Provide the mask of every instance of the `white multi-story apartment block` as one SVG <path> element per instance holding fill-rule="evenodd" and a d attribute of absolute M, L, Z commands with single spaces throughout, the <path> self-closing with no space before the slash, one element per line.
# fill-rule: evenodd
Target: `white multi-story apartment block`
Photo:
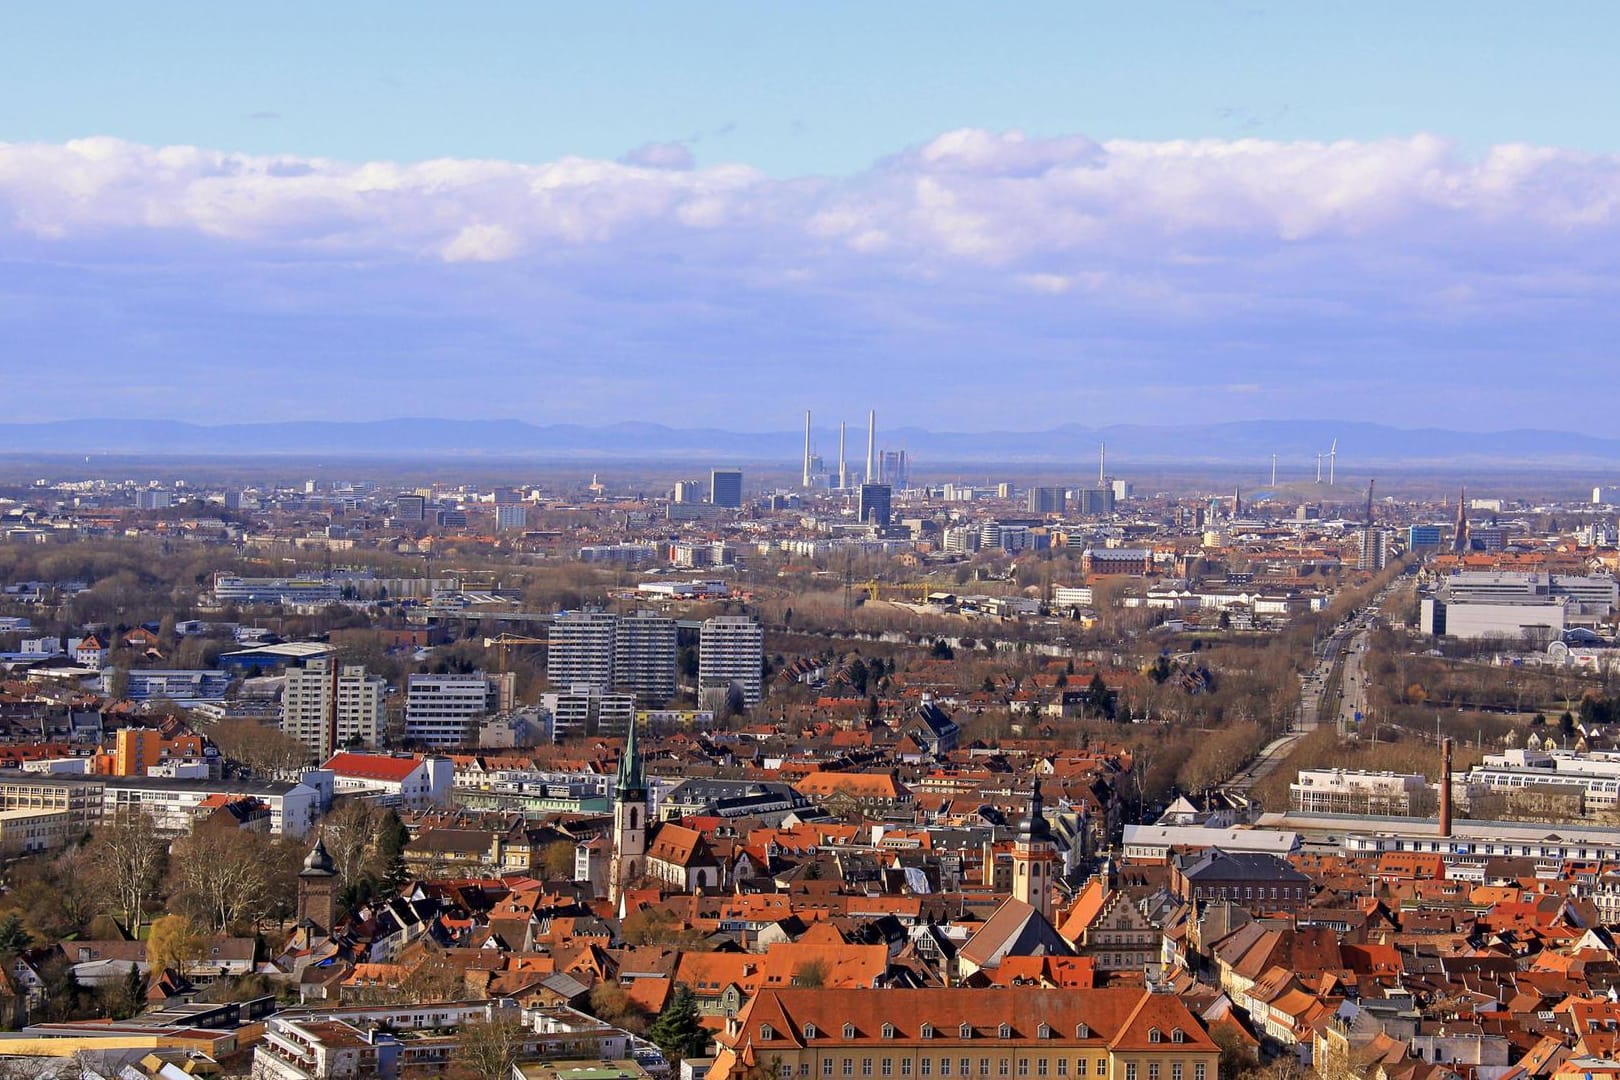
<path fill-rule="evenodd" d="M 547 678 L 554 687 L 572 687 L 588 685 L 603 691 L 611 689 L 614 679 L 614 661 L 618 616 L 609 612 L 569 612 L 556 619 L 551 627 L 547 666 Z"/>
<path fill-rule="evenodd" d="M 715 616 L 705 621 L 702 627 L 699 654 L 699 681 L 702 688 L 723 688 L 734 683 L 741 687 L 745 702 L 750 708 L 759 704 L 763 697 L 762 673 L 763 657 L 763 627 L 750 616 Z"/>
<path fill-rule="evenodd" d="M 619 619 L 616 627 L 613 680 L 614 685 L 632 691 L 641 705 L 663 705 L 676 694 L 677 664 L 677 628 L 674 620 L 651 611 L 640 611 Z"/>
<path fill-rule="evenodd" d="M 337 666 L 325 657 L 309 660 L 304 668 L 288 669 L 283 695 L 283 732 L 303 742 L 316 755 L 324 758 L 340 748 L 353 745 L 375 746 L 383 728 L 383 699 L 385 684 L 383 679 L 369 676 L 362 665 Z"/>
<path fill-rule="evenodd" d="M 603 693 L 594 686 L 580 685 L 568 689 L 549 692 L 541 696 L 541 707 L 551 714 L 554 737 L 560 739 L 572 735 L 626 735 L 635 714 L 635 696 L 627 693 Z"/>

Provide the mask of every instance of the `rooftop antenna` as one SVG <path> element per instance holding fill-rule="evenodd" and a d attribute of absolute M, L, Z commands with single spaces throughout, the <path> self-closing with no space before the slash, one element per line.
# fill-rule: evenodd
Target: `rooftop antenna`
<path fill-rule="evenodd" d="M 1328 482 L 1329 486 L 1333 486 L 1335 481 L 1336 451 L 1336 445 L 1337 441 L 1335 437 L 1332 443 L 1329 453 L 1329 477 Z"/>

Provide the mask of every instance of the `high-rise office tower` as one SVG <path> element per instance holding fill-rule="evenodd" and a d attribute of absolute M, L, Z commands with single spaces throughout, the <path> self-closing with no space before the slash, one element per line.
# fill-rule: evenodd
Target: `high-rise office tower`
<path fill-rule="evenodd" d="M 1027 508 L 1031 513 L 1063 515 L 1066 511 L 1066 489 L 1059 487 L 1038 487 L 1030 489 L 1027 498 Z"/>
<path fill-rule="evenodd" d="M 884 450 L 880 457 L 880 480 L 895 489 L 904 490 L 909 489 L 909 464 L 907 450 Z"/>
<path fill-rule="evenodd" d="M 741 508 L 743 504 L 742 497 L 742 485 L 743 475 L 741 469 L 719 469 L 711 471 L 711 501 L 714 506 L 733 508 Z"/>
<path fill-rule="evenodd" d="M 881 526 L 887 526 L 891 519 L 892 490 L 888 484 L 864 483 L 859 488 L 857 511 L 858 518 L 861 522 Z"/>
<path fill-rule="evenodd" d="M 704 621 L 701 632 L 699 655 L 699 682 L 702 689 L 723 689 L 733 684 L 740 686 L 744 701 L 750 708 L 762 701 L 763 630 L 761 625 L 750 616 L 716 616 Z"/>

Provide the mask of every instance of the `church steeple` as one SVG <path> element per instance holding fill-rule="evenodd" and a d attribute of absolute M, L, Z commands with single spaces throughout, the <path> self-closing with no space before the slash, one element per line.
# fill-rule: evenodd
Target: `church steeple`
<path fill-rule="evenodd" d="M 1028 816 L 1018 824 L 1012 855 L 1013 867 L 1013 896 L 1035 908 L 1049 920 L 1052 914 L 1051 897 L 1052 878 L 1056 874 L 1058 858 L 1057 847 L 1044 814 L 1044 805 L 1039 777 L 1033 779 Z"/>
<path fill-rule="evenodd" d="M 619 762 L 614 798 L 614 822 L 612 840 L 612 858 L 609 876 L 609 899 L 617 905 L 621 899 L 624 887 L 642 874 L 646 845 L 648 794 L 637 739 L 637 726 L 633 718 L 630 723 L 624 750 Z"/>
<path fill-rule="evenodd" d="M 644 800 L 646 788 L 642 763 L 637 742 L 637 726 L 633 718 L 629 725 L 625 749 L 620 759 L 617 772 L 616 797 L 620 802 L 638 795 Z"/>

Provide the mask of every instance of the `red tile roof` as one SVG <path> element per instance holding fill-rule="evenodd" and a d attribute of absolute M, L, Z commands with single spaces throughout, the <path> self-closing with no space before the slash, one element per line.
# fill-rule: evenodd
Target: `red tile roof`
<path fill-rule="evenodd" d="M 421 756 L 395 757 L 381 755 L 340 752 L 328 759 L 322 767 L 342 776 L 396 782 L 402 782 L 422 764 Z"/>

